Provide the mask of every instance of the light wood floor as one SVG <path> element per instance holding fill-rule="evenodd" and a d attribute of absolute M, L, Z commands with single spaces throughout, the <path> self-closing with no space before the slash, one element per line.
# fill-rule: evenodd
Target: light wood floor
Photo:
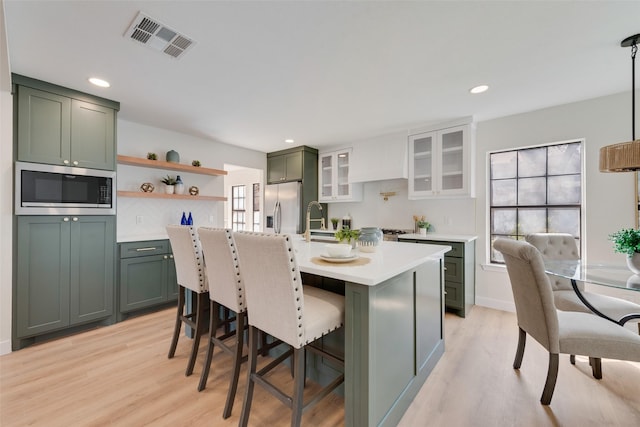
<path fill-rule="evenodd" d="M 153 426 L 237 425 L 241 408 L 245 376 L 243 371 L 232 417 L 225 421 L 221 417 L 226 391 L 230 358 L 216 351 L 207 389 L 199 394 L 196 389 L 202 366 L 200 357 L 193 376 L 184 377 L 188 347 L 187 339 L 180 340 L 176 357 L 170 361 L 166 356 L 172 328 L 173 310 L 165 310 L 100 329 L 34 346 L 0 357 L 0 426 Z M 533 339 L 528 341 L 521 371 L 513 371 L 512 364 L 518 335 L 514 314 L 476 307 L 465 320 L 452 315 L 446 315 L 446 352 L 401 421 L 400 426 L 640 426 L 640 364 L 607 360 L 603 361 L 603 381 L 592 379 L 587 361 L 579 357 L 576 366 L 569 365 L 568 356 L 561 356 L 560 371 L 553 401 L 549 407 L 542 406 L 539 401 L 546 373 L 547 355 Z M 288 424 L 290 411 L 277 400 L 256 386 L 250 422 L 251 426 L 279 426 Z M 344 404 L 342 399 L 333 395 L 303 416 L 303 424 L 310 426 L 339 426 L 343 424 Z M 289 370 L 284 367 L 275 374 L 282 383 L 290 383 Z"/>

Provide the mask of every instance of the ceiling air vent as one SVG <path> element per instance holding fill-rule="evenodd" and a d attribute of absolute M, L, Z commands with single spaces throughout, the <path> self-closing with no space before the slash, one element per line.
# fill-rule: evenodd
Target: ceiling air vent
<path fill-rule="evenodd" d="M 160 51 L 174 58 L 178 59 L 191 47 L 196 43 L 187 36 L 181 34 L 158 21 L 140 12 L 123 36 L 143 44 L 155 50 Z"/>

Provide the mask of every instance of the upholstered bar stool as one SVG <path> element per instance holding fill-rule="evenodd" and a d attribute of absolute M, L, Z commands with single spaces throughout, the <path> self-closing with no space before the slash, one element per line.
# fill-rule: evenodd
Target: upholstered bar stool
<path fill-rule="evenodd" d="M 199 346 L 200 338 L 204 330 L 205 324 L 204 320 L 206 303 L 209 298 L 203 258 L 198 239 L 192 226 L 170 225 L 165 228 L 169 237 L 174 257 L 179 293 L 174 331 L 168 356 L 170 358 L 174 357 L 182 324 L 184 323 L 192 328 L 194 334 L 191 352 L 185 374 L 187 376 L 192 374 Z M 196 294 L 195 307 L 189 311 L 186 306 L 186 293 L 188 289 Z"/>
<path fill-rule="evenodd" d="M 210 315 L 209 337 L 205 362 L 204 363 L 198 390 L 202 391 L 206 386 L 214 348 L 214 344 L 233 358 L 233 368 L 223 415 L 226 420 L 231 414 L 237 388 L 240 369 L 243 359 L 242 355 L 246 317 L 246 305 L 244 299 L 244 287 L 235 245 L 231 230 L 201 227 L 198 232 L 204 256 L 206 260 L 206 267 L 209 285 L 210 312 L 217 315 Z M 227 308 L 235 312 L 236 328 L 230 332 L 223 331 L 221 335 L 216 336 L 217 330 L 220 325 L 220 319 L 218 314 L 220 306 Z M 235 335 L 235 343 L 232 347 L 225 342 Z"/>
<path fill-rule="evenodd" d="M 344 366 L 343 361 L 309 344 L 343 325 L 344 319 L 344 296 L 316 288 L 303 286 L 290 236 L 282 235 L 238 232 L 234 236 L 242 268 L 248 312 L 249 334 L 249 364 L 246 389 L 240 421 L 240 426 L 247 426 L 252 402 L 254 384 L 260 385 L 292 409 L 291 426 L 299 426 L 303 412 L 340 385 L 344 379 L 343 373 L 303 404 L 303 394 L 305 375 L 305 349 L 319 354 L 337 364 Z M 291 349 L 261 369 L 257 371 L 258 329 L 290 345 Z M 294 373 L 294 386 L 292 395 L 287 394 L 264 377 L 271 369 L 291 355 Z"/>
<path fill-rule="evenodd" d="M 574 237 L 570 234 L 564 233 L 536 233 L 526 236 L 526 241 L 538 249 L 543 259 L 566 260 L 579 260 L 580 256 Z M 623 299 L 584 291 L 584 283 L 577 283 L 581 292 L 591 304 L 604 314 L 613 319 L 617 320 L 630 313 L 640 313 L 640 305 Z M 580 300 L 573 289 L 569 280 L 549 275 L 554 297 L 555 306 L 559 309 L 565 311 L 592 312 Z M 640 323 L 638 323 L 638 331 L 640 334 Z"/>

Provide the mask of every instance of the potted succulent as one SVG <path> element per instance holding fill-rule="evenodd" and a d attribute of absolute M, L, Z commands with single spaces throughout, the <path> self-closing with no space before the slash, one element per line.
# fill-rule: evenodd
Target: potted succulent
<path fill-rule="evenodd" d="M 147 159 L 152 160 L 157 160 L 157 154 L 152 152 L 148 152 L 147 157 Z"/>
<path fill-rule="evenodd" d="M 359 230 L 352 230 L 348 227 L 343 227 L 334 234 L 335 238 L 341 243 L 346 243 L 351 244 L 354 249 L 360 233 Z"/>
<path fill-rule="evenodd" d="M 196 167 L 200 167 L 201 166 L 201 162 L 198 160 L 193 160 L 192 162 L 192 166 Z"/>
<path fill-rule="evenodd" d="M 162 179 L 161 182 L 165 184 L 165 193 L 168 194 L 173 194 L 175 189 L 176 179 L 168 175 Z"/>
<path fill-rule="evenodd" d="M 623 229 L 614 233 L 609 236 L 609 239 L 613 241 L 615 252 L 627 254 L 627 264 L 631 271 L 637 274 L 640 274 L 640 230 L 630 228 L 628 229 Z"/>
<path fill-rule="evenodd" d="M 337 230 L 339 219 L 339 218 L 332 217 L 334 218 L 330 218 L 330 220 L 332 224 L 333 230 Z"/>

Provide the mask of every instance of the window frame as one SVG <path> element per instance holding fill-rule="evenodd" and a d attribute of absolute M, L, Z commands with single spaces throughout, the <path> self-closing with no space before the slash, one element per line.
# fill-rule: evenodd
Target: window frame
<path fill-rule="evenodd" d="M 246 224 L 246 186 L 247 185 L 243 184 L 231 186 L 231 227 L 233 231 L 244 231 Z M 236 197 L 236 189 L 241 187 L 243 188 L 243 197 Z M 236 201 L 239 201 L 242 200 L 243 209 L 236 209 Z M 236 220 L 236 213 L 242 217 L 242 222 Z M 241 225 L 241 228 L 237 227 Z"/>
<path fill-rule="evenodd" d="M 568 140 L 551 142 L 532 145 L 487 151 L 486 156 L 486 223 L 485 227 L 486 231 L 486 261 L 487 265 L 499 266 L 504 267 L 504 263 L 492 259 L 493 250 L 492 243 L 492 209 L 496 207 L 491 205 L 492 189 L 491 164 L 491 155 L 501 153 L 518 151 L 575 143 L 580 143 L 580 187 L 579 222 L 580 220 L 579 229 L 580 235 L 577 243 L 582 259 L 586 259 L 586 251 L 585 220 L 587 200 L 586 195 L 586 179 L 585 168 L 586 159 L 585 155 L 586 149 L 586 140 L 583 138 L 574 138 Z M 548 209 L 567 207 L 575 207 L 576 205 L 570 204 L 519 205 L 516 203 L 512 208 L 543 208 L 547 210 L 546 220 L 548 225 Z M 524 237 L 516 233 L 516 237 L 522 240 Z M 546 181 L 549 176 L 547 171 L 544 176 Z"/>
<path fill-rule="evenodd" d="M 252 216 L 253 216 L 252 221 L 252 228 L 254 232 L 258 232 L 262 231 L 261 228 L 261 211 L 260 207 L 261 187 L 261 183 L 253 183 L 252 186 L 253 195 Z"/>

